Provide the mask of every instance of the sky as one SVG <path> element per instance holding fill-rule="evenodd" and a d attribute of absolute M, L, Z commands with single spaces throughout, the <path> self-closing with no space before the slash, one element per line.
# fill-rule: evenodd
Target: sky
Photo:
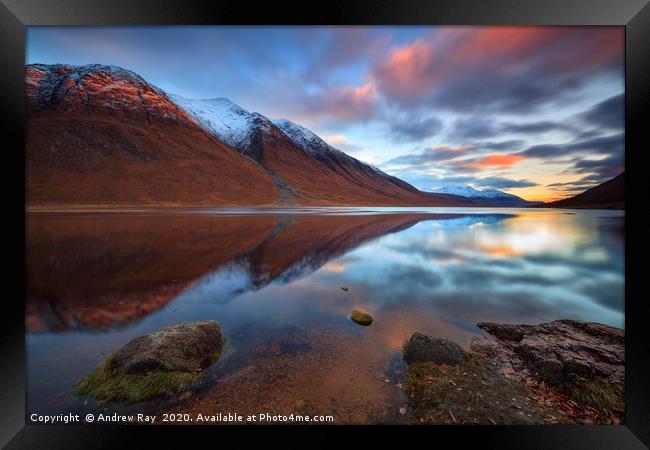
<path fill-rule="evenodd" d="M 624 27 L 421 27 L 306 27 L 160 26 L 150 27 L 27 27 L 26 63 L 111 64 L 130 69 L 165 91 L 191 98 L 225 97 L 245 108 L 274 119 L 284 118 L 309 128 L 336 148 L 430 192 L 447 185 L 499 189 L 533 201 L 548 201 L 574 195 L 611 178 L 624 170 Z"/>

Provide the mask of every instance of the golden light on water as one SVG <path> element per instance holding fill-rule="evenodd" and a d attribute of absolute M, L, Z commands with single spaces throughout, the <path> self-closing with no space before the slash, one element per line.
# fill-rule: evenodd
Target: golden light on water
<path fill-rule="evenodd" d="M 521 214 L 516 217 L 503 222 L 504 230 L 496 230 L 492 228 L 477 227 L 474 235 L 477 249 L 488 254 L 493 257 L 501 257 L 549 253 L 565 255 L 573 254 L 577 246 L 586 240 L 590 231 L 585 225 L 573 220 L 565 220 L 562 216 L 539 213 Z"/>

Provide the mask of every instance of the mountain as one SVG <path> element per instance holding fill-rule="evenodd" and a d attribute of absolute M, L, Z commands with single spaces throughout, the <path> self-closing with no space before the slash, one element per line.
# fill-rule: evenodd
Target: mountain
<path fill-rule="evenodd" d="M 271 120 L 256 112 L 250 112 L 224 98 L 199 100 L 189 99 L 174 95 L 173 100 L 215 137 L 261 165 L 273 179 L 280 193 L 279 204 L 322 205 L 336 205 L 451 206 L 460 204 L 456 197 L 444 194 L 430 195 L 395 177 L 391 176 L 332 147 L 315 134 L 305 128 L 286 120 Z"/>
<path fill-rule="evenodd" d="M 260 166 L 232 149 L 208 133 L 164 92 L 130 71 L 115 66 L 97 65 L 76 66 L 35 64 L 26 66 L 26 184 L 28 205 L 203 205 L 249 205 L 274 204 L 278 194 L 272 179 Z"/>
<path fill-rule="evenodd" d="M 535 205 L 539 203 L 525 200 L 515 195 L 491 188 L 487 188 L 482 190 L 478 190 L 469 186 L 447 186 L 436 190 L 436 192 L 461 196 L 474 200 L 478 206 L 498 206 L 519 207 Z"/>
<path fill-rule="evenodd" d="M 609 209 L 624 209 L 625 203 L 625 171 L 614 178 L 597 186 L 589 189 L 578 195 L 565 199 L 540 205 L 540 207 L 559 208 Z"/>
<path fill-rule="evenodd" d="M 482 190 L 478 190 L 469 186 L 446 186 L 435 191 L 438 192 L 447 193 L 451 194 L 458 195 L 470 198 L 493 198 L 503 196 L 512 196 L 510 195 L 498 190 L 489 188 Z"/>

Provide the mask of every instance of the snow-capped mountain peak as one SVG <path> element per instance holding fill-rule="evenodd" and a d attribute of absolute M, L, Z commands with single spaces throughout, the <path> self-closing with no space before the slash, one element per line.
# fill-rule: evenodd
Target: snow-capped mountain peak
<path fill-rule="evenodd" d="M 260 128 L 269 128 L 273 125 L 267 118 L 258 113 L 248 111 L 224 97 L 208 99 L 189 99 L 176 95 L 171 95 L 172 99 L 196 120 L 202 126 L 210 132 L 218 137 L 224 142 L 234 148 L 242 150 L 254 130 Z"/>
<path fill-rule="evenodd" d="M 225 98 L 218 98 L 202 100 L 189 99 L 176 95 L 171 95 L 172 99 L 201 125 L 207 131 L 239 152 L 257 160 L 255 153 L 255 136 L 259 136 L 258 132 L 263 131 L 274 139 L 278 139 L 278 134 L 285 137 L 299 149 L 332 169 L 338 166 L 342 172 L 347 172 L 348 176 L 359 176 L 363 173 L 377 175 L 394 185 L 415 193 L 417 189 L 405 182 L 389 175 L 377 168 L 358 160 L 335 148 L 309 129 L 285 119 L 277 119 L 271 120 L 258 113 L 248 111 Z"/>
<path fill-rule="evenodd" d="M 285 119 L 273 119 L 272 122 L 286 134 L 291 140 L 313 156 L 322 155 L 328 155 L 333 154 L 339 157 L 351 159 L 356 162 L 360 162 L 371 169 L 377 174 L 386 178 L 392 178 L 392 177 L 373 165 L 359 161 L 329 144 L 309 129 Z"/>
<path fill-rule="evenodd" d="M 481 191 L 470 186 L 446 186 L 435 190 L 436 192 L 457 195 L 472 198 L 488 198 L 517 197 L 513 195 L 493 188 L 486 188 Z"/>
<path fill-rule="evenodd" d="M 285 133 L 291 140 L 312 155 L 321 155 L 330 152 L 341 154 L 344 153 L 333 147 L 317 135 L 310 130 L 304 127 L 285 119 L 273 119 L 272 123 Z"/>
<path fill-rule="evenodd" d="M 535 204 L 515 195 L 504 192 L 494 188 L 487 188 L 480 190 L 474 188 L 470 186 L 446 186 L 435 190 L 435 192 L 440 193 L 457 195 L 470 198 L 479 203 L 486 206 L 499 206 L 520 207 Z"/>

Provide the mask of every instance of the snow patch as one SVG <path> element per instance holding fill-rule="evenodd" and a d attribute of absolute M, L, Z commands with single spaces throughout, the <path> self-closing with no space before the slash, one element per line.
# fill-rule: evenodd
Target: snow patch
<path fill-rule="evenodd" d="M 260 128 L 270 129 L 271 123 L 267 118 L 258 113 L 252 113 L 240 107 L 226 98 L 202 99 L 188 99 L 172 93 L 171 97 L 180 107 L 197 120 L 202 127 L 233 148 L 243 152 L 247 149 L 247 143 L 255 129 Z"/>

